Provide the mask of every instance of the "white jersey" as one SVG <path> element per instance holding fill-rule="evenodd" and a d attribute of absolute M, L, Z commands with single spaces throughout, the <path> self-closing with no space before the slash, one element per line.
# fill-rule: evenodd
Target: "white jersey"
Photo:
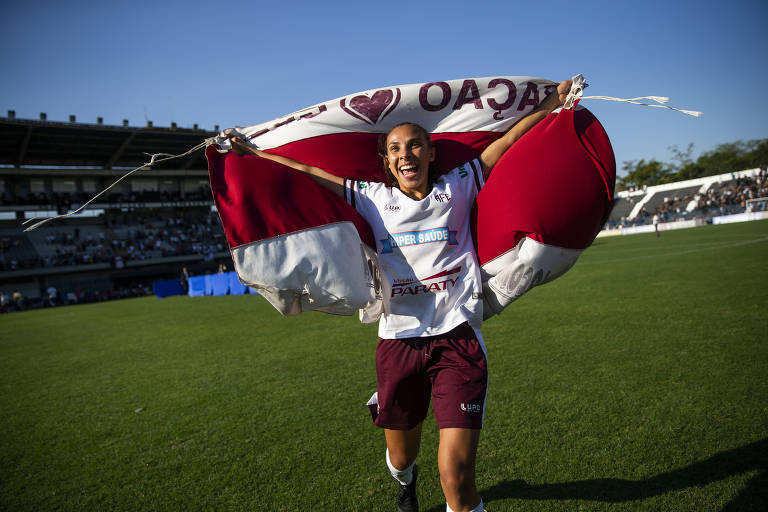
<path fill-rule="evenodd" d="M 379 325 L 379 337 L 384 338 L 398 338 L 431 336 L 447 332 L 465 321 L 478 330 L 482 322 L 482 288 L 479 268 L 469 227 L 470 212 L 475 198 L 484 183 L 481 164 L 478 160 L 473 160 L 438 178 L 429 194 L 420 201 L 408 197 L 397 188 L 380 183 L 346 180 L 346 199 L 369 223 L 376 239 L 376 248 L 379 259 L 384 310 Z"/>

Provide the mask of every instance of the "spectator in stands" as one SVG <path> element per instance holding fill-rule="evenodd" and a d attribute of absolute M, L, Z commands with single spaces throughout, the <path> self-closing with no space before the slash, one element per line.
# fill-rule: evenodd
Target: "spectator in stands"
<path fill-rule="evenodd" d="M 8 313 L 9 303 L 9 299 L 8 295 L 4 292 L 0 290 L 0 313 Z"/>
<path fill-rule="evenodd" d="M 180 279 L 181 285 L 184 290 L 185 294 L 187 294 L 189 290 L 189 273 L 186 266 L 181 268 L 183 269 L 182 270 L 180 275 Z"/>
<path fill-rule="evenodd" d="M 47 305 L 50 307 L 55 307 L 57 304 L 57 295 L 58 293 L 56 288 L 52 285 L 47 289 Z"/>
<path fill-rule="evenodd" d="M 689 193 L 682 197 L 678 196 L 666 197 L 661 205 L 655 209 L 654 214 L 643 208 L 636 218 L 631 219 L 621 218 L 620 223 L 624 227 L 648 224 L 653 216 L 658 215 L 661 222 L 673 221 L 682 218 L 703 218 L 708 219 L 715 215 L 726 215 L 744 212 L 750 199 L 755 199 L 768 196 L 768 182 L 766 182 L 766 171 L 761 170 L 761 174 L 754 176 L 745 176 L 739 177 L 735 174 L 731 174 L 731 180 L 721 183 L 715 182 L 703 192 Z M 633 198 L 629 198 L 629 203 L 633 203 Z M 614 224 L 620 222 L 613 219 Z"/>
<path fill-rule="evenodd" d="M 13 297 L 13 302 L 15 310 L 20 311 L 25 310 L 25 303 L 23 295 L 17 290 L 14 290 L 12 297 Z"/>

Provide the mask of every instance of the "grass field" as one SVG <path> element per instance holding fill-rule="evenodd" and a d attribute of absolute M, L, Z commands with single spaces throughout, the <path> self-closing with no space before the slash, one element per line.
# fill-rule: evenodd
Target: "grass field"
<path fill-rule="evenodd" d="M 284 319 L 259 296 L 147 298 L 17 313 L 0 316 L 0 510 L 140 511 L 392 511 L 395 485 L 384 464 L 384 440 L 363 405 L 375 388 L 375 328 L 347 318 L 312 313 Z M 478 484 L 489 512 L 518 510 L 765 511 L 768 507 L 768 220 L 647 235 L 599 239 L 566 276 L 530 292 L 484 326 L 491 376 L 485 428 L 479 451 Z M 431 415 L 426 422 L 421 457 L 420 499 L 423 511 L 444 511 L 436 466 L 437 431 Z"/>

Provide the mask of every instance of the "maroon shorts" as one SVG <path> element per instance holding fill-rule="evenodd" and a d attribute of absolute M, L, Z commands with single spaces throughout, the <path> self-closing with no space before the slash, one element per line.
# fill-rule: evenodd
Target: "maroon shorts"
<path fill-rule="evenodd" d="M 405 430 L 413 428 L 425 419 L 428 410 L 431 394 L 434 413 L 439 428 L 482 428 L 488 377 L 486 357 L 481 343 L 472 327 L 465 323 L 446 333 L 430 337 L 416 337 L 400 339 L 380 339 L 376 353 L 378 407 L 374 411 L 374 422 L 377 426 L 390 429 Z"/>

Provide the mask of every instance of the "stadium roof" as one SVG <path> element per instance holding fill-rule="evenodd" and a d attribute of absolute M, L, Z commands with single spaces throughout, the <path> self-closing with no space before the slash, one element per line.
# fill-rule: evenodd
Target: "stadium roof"
<path fill-rule="evenodd" d="M 165 128 L 149 126 L 145 127 L 129 127 L 125 121 L 123 126 L 114 126 L 73 122 L 54 122 L 45 120 L 43 113 L 40 120 L 17 119 L 10 111 L 8 117 L 0 119 L 0 166 L 27 167 L 33 166 L 50 167 L 76 167 L 110 169 L 115 168 L 135 168 L 149 161 L 147 154 L 163 153 L 174 154 L 184 153 L 207 138 L 214 136 L 218 132 L 192 128 L 180 128 L 173 126 Z M 193 154 L 158 166 L 167 169 L 207 169 L 207 163 L 202 149 Z"/>

